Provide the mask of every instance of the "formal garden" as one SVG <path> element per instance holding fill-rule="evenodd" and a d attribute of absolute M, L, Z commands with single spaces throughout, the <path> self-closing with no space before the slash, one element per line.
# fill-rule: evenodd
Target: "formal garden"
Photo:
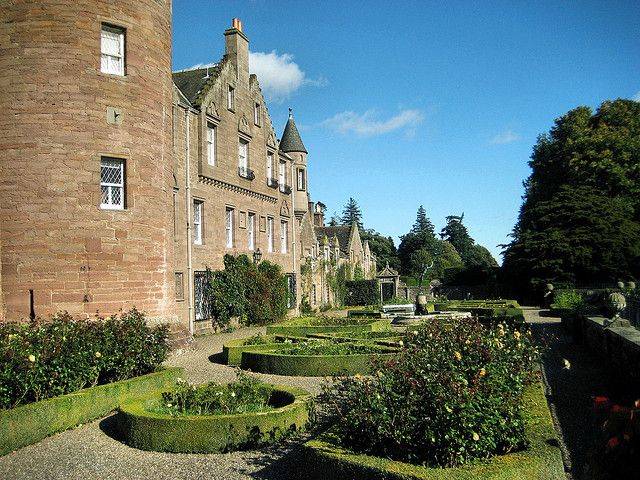
<path fill-rule="evenodd" d="M 75 319 L 65 313 L 24 323 L 0 323 L 0 477 L 30 478 L 44 471 L 53 478 L 64 478 L 70 468 L 80 476 L 89 472 L 106 478 L 121 464 L 141 472 L 180 471 L 186 479 L 220 474 L 221 478 L 452 479 L 634 479 L 640 469 L 640 292 L 634 281 L 640 274 L 638 170 L 639 102 L 620 100 L 603 103 L 596 113 L 582 106 L 563 115 L 535 146 L 519 219 L 499 267 L 487 249 L 471 238 L 461 215 L 450 215 L 438 237 L 424 207 L 396 250 L 392 240 L 363 227 L 355 200 L 345 209 L 344 223 L 358 223 L 380 263 L 396 268 L 407 294 L 381 300 L 379 283 L 345 271 L 331 278 L 335 302 L 314 310 L 307 298 L 297 299 L 295 315 L 287 307 L 291 300 L 285 276 L 277 264 L 226 255 L 221 271 L 206 271 L 206 307 L 216 334 L 201 335 L 182 356 L 169 351 L 169 327 L 148 324 L 144 313 L 134 309 L 108 318 Z"/>

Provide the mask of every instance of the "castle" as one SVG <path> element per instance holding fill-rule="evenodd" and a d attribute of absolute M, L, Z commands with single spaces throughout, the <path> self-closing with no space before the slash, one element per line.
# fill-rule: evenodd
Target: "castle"
<path fill-rule="evenodd" d="M 5 113 L 1 122 L 0 203 L 0 320 L 18 320 L 65 310 L 76 316 L 109 315 L 135 306 L 147 312 L 150 319 L 171 322 L 193 331 L 211 324 L 204 303 L 203 286 L 205 269 L 221 269 L 224 254 L 244 254 L 279 264 L 289 280 L 291 314 L 295 314 L 303 300 L 315 308 L 335 302 L 329 279 L 340 268 L 369 279 L 376 275 L 376 260 L 354 226 L 324 226 L 324 204 L 310 202 L 306 150 L 291 113 L 279 141 L 257 79 L 249 70 L 249 42 L 238 19 L 225 32 L 225 54 L 219 62 L 208 67 L 171 72 L 171 6 L 167 0 L 89 0 L 68 4 L 64 11 L 56 1 L 48 0 L 35 12 L 22 0 L 3 7 L 0 37 L 7 52 L 0 60 L 5 72 L 11 72 L 0 101 Z"/>

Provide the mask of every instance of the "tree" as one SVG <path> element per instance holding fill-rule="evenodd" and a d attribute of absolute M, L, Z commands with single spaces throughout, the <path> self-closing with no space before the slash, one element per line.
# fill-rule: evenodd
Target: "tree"
<path fill-rule="evenodd" d="M 446 217 L 446 224 L 440 234 L 441 238 L 451 244 L 459 254 L 463 264 L 464 268 L 467 272 L 466 278 L 470 278 L 474 275 L 469 275 L 469 271 L 474 271 L 477 279 L 474 283 L 483 277 L 488 272 L 499 265 L 488 250 L 484 247 L 475 243 L 475 240 L 470 236 L 466 227 L 463 223 L 464 214 L 458 216 L 452 215 Z"/>
<path fill-rule="evenodd" d="M 434 225 L 426 215 L 426 211 L 421 204 L 417 212 L 417 216 L 416 221 L 412 227 L 411 232 L 417 234 L 417 235 L 434 236 Z"/>
<path fill-rule="evenodd" d="M 361 234 L 361 240 L 369 242 L 370 251 L 375 255 L 378 268 L 383 268 L 388 263 L 390 267 L 399 270 L 400 268 L 400 262 L 394 242 L 391 237 L 386 237 L 372 229 L 366 229 Z"/>
<path fill-rule="evenodd" d="M 337 213 L 335 210 L 329 221 L 328 226 L 333 227 L 340 225 L 340 218 Z"/>
<path fill-rule="evenodd" d="M 640 273 L 638 262 L 640 210 L 640 102 L 620 100 L 603 102 L 595 113 L 588 107 L 577 107 L 556 120 L 552 129 L 538 138 L 529 163 L 532 173 L 524 183 L 525 192 L 518 220 L 512 232 L 512 241 L 505 246 L 503 270 L 509 281 L 525 288 L 548 282 L 599 283 L 637 277 Z"/>
<path fill-rule="evenodd" d="M 359 229 L 363 229 L 362 217 L 362 213 L 355 199 L 350 197 L 348 201 L 343 210 L 341 220 L 341 224 L 349 226 L 355 222 L 359 228 Z"/>
<path fill-rule="evenodd" d="M 410 231 L 401 237 L 401 241 L 398 250 L 398 254 L 401 264 L 401 270 L 404 274 L 415 275 L 415 264 L 411 257 L 411 255 L 419 250 L 424 250 L 432 256 L 436 253 L 437 247 L 437 240 L 435 236 L 433 225 L 426 215 L 425 210 L 421 205 L 417 211 L 416 220 Z"/>

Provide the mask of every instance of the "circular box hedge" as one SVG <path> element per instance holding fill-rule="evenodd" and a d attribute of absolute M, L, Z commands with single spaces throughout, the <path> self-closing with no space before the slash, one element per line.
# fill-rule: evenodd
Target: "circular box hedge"
<path fill-rule="evenodd" d="M 161 400 L 157 397 L 122 405 L 119 409 L 117 420 L 118 429 L 122 439 L 127 445 L 144 450 L 178 453 L 205 453 L 224 452 L 257 446 L 274 442 L 290 431 L 304 430 L 309 418 L 308 403 L 311 397 L 305 390 L 284 386 L 274 386 L 269 403 L 276 408 L 263 412 L 223 415 L 181 415 L 177 416 L 152 412 L 148 410 Z"/>
<path fill-rule="evenodd" d="M 277 351 L 246 351 L 242 353 L 241 368 L 255 372 L 289 376 L 324 376 L 345 375 L 366 374 L 371 373 L 371 361 L 378 358 L 392 358 L 397 351 L 391 348 L 385 349 L 381 348 L 380 353 L 368 353 L 341 355 L 290 355 L 281 353 Z"/>

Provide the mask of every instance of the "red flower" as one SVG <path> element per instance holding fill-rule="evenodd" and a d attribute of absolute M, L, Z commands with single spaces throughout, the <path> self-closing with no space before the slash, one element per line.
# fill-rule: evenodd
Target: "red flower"
<path fill-rule="evenodd" d="M 607 446 L 610 449 L 616 448 L 620 443 L 618 437 L 613 437 L 608 441 Z"/>

